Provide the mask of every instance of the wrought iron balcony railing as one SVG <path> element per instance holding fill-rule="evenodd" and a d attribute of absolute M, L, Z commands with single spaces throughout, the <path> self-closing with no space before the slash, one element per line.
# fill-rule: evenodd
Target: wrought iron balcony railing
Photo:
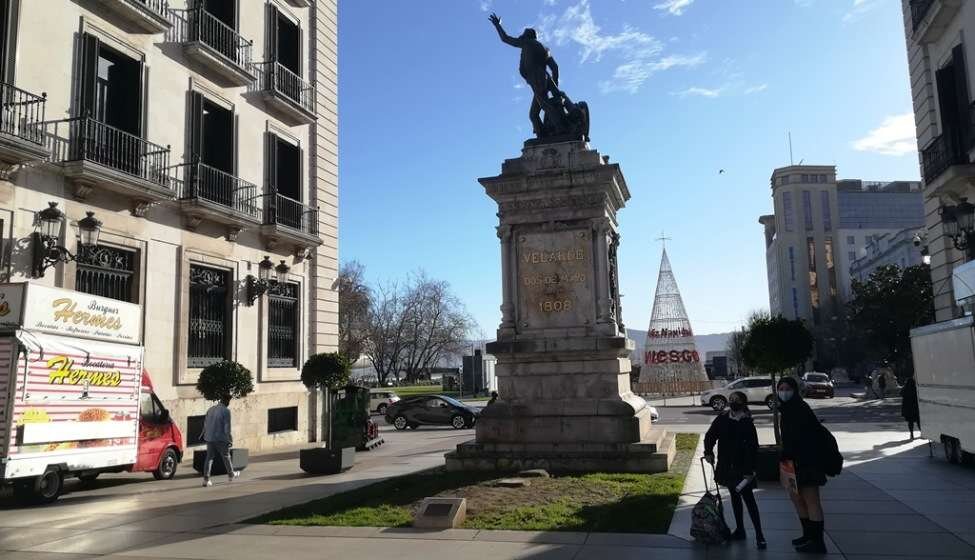
<path fill-rule="evenodd" d="M 315 110 L 315 92 L 314 87 L 289 69 L 278 62 L 272 61 L 270 62 L 256 63 L 252 65 L 258 77 L 258 87 L 262 91 L 275 93 L 291 101 L 306 111 L 313 114 Z"/>
<path fill-rule="evenodd" d="M 942 134 L 936 138 L 926 147 L 922 151 L 922 166 L 925 183 L 931 183 L 952 166 L 958 164 L 967 163 L 967 158 L 954 139 L 948 135 Z"/>
<path fill-rule="evenodd" d="M 169 0 L 122 0 L 122 1 L 135 6 L 140 9 L 143 9 L 163 18 L 167 17 L 169 10 Z"/>
<path fill-rule="evenodd" d="M 256 185 L 201 162 L 176 165 L 171 170 L 171 177 L 177 191 L 177 197 L 182 200 L 199 199 L 224 206 L 248 217 L 261 221 L 263 213 L 260 202 L 262 195 Z"/>
<path fill-rule="evenodd" d="M 917 30 L 923 21 L 928 12 L 934 3 L 935 0 L 911 0 L 910 4 L 912 19 L 913 31 Z"/>
<path fill-rule="evenodd" d="M 45 118 L 46 93 L 39 96 L 23 90 L 6 83 L 0 83 L 0 133 L 14 136 L 41 146 L 44 142 L 44 130 L 42 124 Z"/>
<path fill-rule="evenodd" d="M 150 182 L 170 189 L 170 182 L 167 170 L 169 166 L 170 147 L 158 145 L 138 136 L 111 126 L 89 117 L 76 117 L 74 118 L 47 122 L 49 139 L 52 144 L 53 161 L 58 162 L 82 161 L 95 163 Z"/>
<path fill-rule="evenodd" d="M 235 30 L 202 8 L 202 7 L 185 10 L 171 10 L 176 14 L 177 24 L 185 23 L 185 39 L 189 42 L 199 42 L 208 46 L 214 51 L 234 65 L 244 68 L 249 68 L 251 61 L 252 41 L 246 40 Z"/>
<path fill-rule="evenodd" d="M 266 195 L 265 206 L 265 224 L 282 226 L 310 235 L 318 235 L 318 210 L 288 197 L 278 194 Z"/>

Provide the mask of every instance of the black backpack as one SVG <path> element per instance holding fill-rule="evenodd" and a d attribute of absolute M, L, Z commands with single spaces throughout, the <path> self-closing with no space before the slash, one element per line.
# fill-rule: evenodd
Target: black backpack
<path fill-rule="evenodd" d="M 837 441 L 830 431 L 820 422 L 820 427 L 822 434 L 822 447 L 821 451 L 823 459 L 822 464 L 824 473 L 831 477 L 838 476 L 842 470 L 844 460 L 842 455 L 839 450 Z"/>

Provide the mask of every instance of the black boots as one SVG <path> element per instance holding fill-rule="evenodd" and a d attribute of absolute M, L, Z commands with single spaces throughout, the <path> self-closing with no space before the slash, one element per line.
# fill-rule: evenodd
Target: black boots
<path fill-rule="evenodd" d="M 802 528 L 802 535 L 799 537 L 791 541 L 793 546 L 799 546 L 805 543 L 809 540 L 809 520 L 804 518 L 799 518 Z"/>
<path fill-rule="evenodd" d="M 796 546 L 796 551 L 802 553 L 808 553 L 825 554 L 827 551 L 824 540 L 824 521 L 814 521 L 810 520 L 806 522 L 808 527 L 807 539 L 805 542 Z"/>

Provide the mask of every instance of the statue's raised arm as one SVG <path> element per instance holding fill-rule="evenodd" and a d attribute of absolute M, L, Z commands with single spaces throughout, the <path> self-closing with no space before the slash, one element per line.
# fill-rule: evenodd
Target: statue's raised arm
<path fill-rule="evenodd" d="M 521 47 L 521 43 L 517 39 L 510 36 L 505 32 L 501 24 L 501 19 L 494 13 L 492 13 L 489 18 L 498 33 L 501 40 L 505 43 L 514 47 Z"/>

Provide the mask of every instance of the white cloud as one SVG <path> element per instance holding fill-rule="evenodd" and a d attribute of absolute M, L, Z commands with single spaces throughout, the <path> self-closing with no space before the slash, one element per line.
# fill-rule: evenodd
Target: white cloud
<path fill-rule="evenodd" d="M 843 16 L 842 21 L 847 23 L 855 21 L 871 10 L 877 7 L 881 4 L 881 0 L 852 0 L 852 5 L 847 13 Z"/>
<path fill-rule="evenodd" d="M 705 53 L 690 55 L 663 55 L 664 47 L 662 42 L 650 35 L 625 24 L 618 34 L 605 34 L 592 17 L 589 0 L 579 0 L 577 4 L 567 7 L 561 16 L 551 15 L 543 16 L 537 27 L 543 39 L 553 41 L 555 45 L 574 44 L 579 48 L 580 62 L 600 62 L 604 56 L 614 58 L 616 65 L 611 78 L 600 82 L 599 87 L 605 93 L 617 91 L 636 93 L 647 79 L 654 73 L 676 67 L 691 67 L 703 63 L 707 57 Z"/>
<path fill-rule="evenodd" d="M 745 89 L 744 94 L 749 95 L 766 91 L 768 88 L 768 83 L 763 83 L 757 85 L 751 86 Z"/>
<path fill-rule="evenodd" d="M 715 89 L 693 86 L 683 90 L 671 93 L 680 97 L 696 96 L 710 98 L 718 98 L 723 92 L 725 88 L 717 88 Z"/>
<path fill-rule="evenodd" d="M 855 150 L 865 152 L 871 152 L 883 155 L 901 156 L 917 152 L 914 116 L 912 112 L 889 116 L 884 119 L 880 126 L 868 132 L 866 136 L 855 141 L 852 145 Z"/>
<path fill-rule="evenodd" d="M 690 6 L 695 0 L 663 0 L 663 1 L 655 5 L 653 9 L 667 11 L 669 14 L 679 16 L 683 14 L 684 10 Z"/>
<path fill-rule="evenodd" d="M 492 7 L 493 3 L 493 0 L 480 0 L 480 10 L 484 12 L 485 12 L 489 11 Z"/>

